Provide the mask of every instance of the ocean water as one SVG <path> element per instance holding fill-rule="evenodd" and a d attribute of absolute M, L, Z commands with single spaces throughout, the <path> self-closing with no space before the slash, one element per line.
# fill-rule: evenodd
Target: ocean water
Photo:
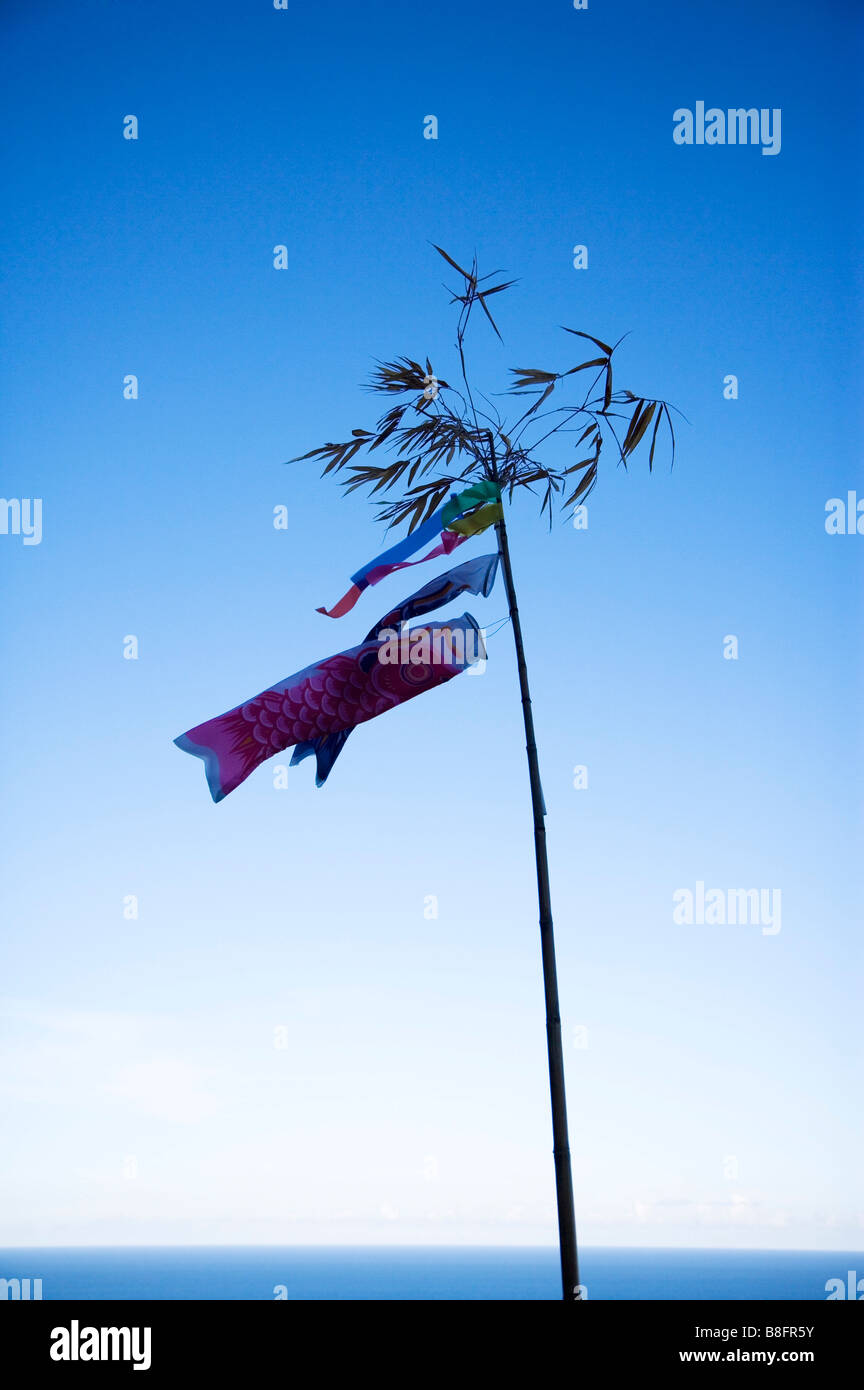
<path fill-rule="evenodd" d="M 153 1247 L 57 1247 L 0 1250 L 0 1278 L 41 1278 L 43 1299 L 272 1300 L 278 1296 L 292 1300 L 539 1300 L 560 1298 L 558 1255 L 554 1248 L 512 1248 L 227 1246 Z M 826 1300 L 826 1280 L 847 1278 L 848 1270 L 864 1271 L 864 1253 L 604 1248 L 586 1248 L 581 1255 L 581 1277 L 591 1299 L 734 1300 Z"/>

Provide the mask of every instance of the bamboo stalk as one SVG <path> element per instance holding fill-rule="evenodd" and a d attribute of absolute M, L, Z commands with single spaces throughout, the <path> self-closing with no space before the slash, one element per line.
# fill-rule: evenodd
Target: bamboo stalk
<path fill-rule="evenodd" d="M 541 784 L 528 675 L 505 520 L 496 524 L 499 550 L 515 644 L 524 723 L 533 815 L 543 976 L 545 995 L 547 1044 L 553 1131 L 553 1151 L 556 1186 L 563 1301 L 580 1299 L 577 1246 L 566 1103 L 563 1054 L 545 825 L 545 807 Z"/>

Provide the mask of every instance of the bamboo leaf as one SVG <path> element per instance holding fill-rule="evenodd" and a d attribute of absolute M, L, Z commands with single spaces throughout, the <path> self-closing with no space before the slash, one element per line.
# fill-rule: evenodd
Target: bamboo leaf
<path fill-rule="evenodd" d="M 622 454 L 627 454 L 630 450 L 630 441 L 638 422 L 642 410 L 645 404 L 644 399 L 640 398 L 635 407 L 630 420 L 621 449 Z"/>
<path fill-rule="evenodd" d="M 562 325 L 562 328 L 567 332 L 576 336 L 580 336 L 596 344 L 607 356 L 611 356 L 614 349 L 607 344 L 589 334 L 568 328 Z"/>
<path fill-rule="evenodd" d="M 597 358 L 585 362 L 567 371 L 564 375 L 569 375 L 588 368 L 602 367 L 607 365 L 608 358 Z"/>
<path fill-rule="evenodd" d="M 547 387 L 527 413 L 530 414 L 538 410 L 543 403 L 555 389 L 555 381 L 553 380 Z"/>
<path fill-rule="evenodd" d="M 662 409 L 665 413 L 670 433 L 672 449 L 672 455 L 670 464 L 670 468 L 674 467 L 675 455 L 675 449 L 676 445 L 674 428 L 668 406 L 664 402 Z"/>
<path fill-rule="evenodd" d="M 657 414 L 653 432 L 649 455 L 649 472 L 653 470 L 653 462 L 658 433 L 659 427 L 663 417 L 662 408 Z"/>
<path fill-rule="evenodd" d="M 517 282 L 513 280 L 482 291 L 478 293 L 478 298 L 482 299 L 492 294 L 504 291 L 509 288 Z"/>
<path fill-rule="evenodd" d="M 517 378 L 508 389 L 511 394 L 521 393 L 525 389 L 531 389 L 549 382 L 556 382 L 559 374 L 538 369 L 522 368 L 509 368 L 509 372 Z"/>
<path fill-rule="evenodd" d="M 414 531 L 419 523 L 422 516 L 424 505 L 423 499 L 418 499 L 413 509 L 413 515 L 408 530 L 409 535 Z"/>
<path fill-rule="evenodd" d="M 565 509 L 577 503 L 591 491 L 597 479 L 597 466 L 595 462 L 587 473 L 583 477 L 575 490 L 561 505 Z"/>
<path fill-rule="evenodd" d="M 485 300 L 482 295 L 478 295 L 479 303 L 497 336 L 503 345 L 503 339 L 491 314 L 486 305 Z"/>
<path fill-rule="evenodd" d="M 404 412 L 400 410 L 398 416 L 381 432 L 370 446 L 369 452 L 371 453 L 387 440 L 397 428 L 401 421 Z"/>
<path fill-rule="evenodd" d="M 327 444 L 313 449 L 302 455 L 293 457 L 286 462 L 288 463 L 303 461 L 317 457 L 322 456 L 332 449 L 334 446 Z"/>
<path fill-rule="evenodd" d="M 657 403 L 653 402 L 643 409 L 637 424 L 635 424 L 635 418 L 631 425 L 632 432 L 627 452 L 632 454 L 635 450 L 643 437 L 657 408 Z"/>
<path fill-rule="evenodd" d="M 372 489 L 370 495 L 373 495 L 383 489 L 388 489 L 393 486 L 399 475 L 400 470 L 395 472 L 385 472 L 384 474 Z"/>
<path fill-rule="evenodd" d="M 447 262 L 470 282 L 474 279 L 469 273 L 465 271 L 441 248 L 432 242 L 433 247 Z"/>

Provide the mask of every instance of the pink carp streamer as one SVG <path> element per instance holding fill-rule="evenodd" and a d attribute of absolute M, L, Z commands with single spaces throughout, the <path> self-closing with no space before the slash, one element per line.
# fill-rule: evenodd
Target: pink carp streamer
<path fill-rule="evenodd" d="M 179 748 L 204 760 L 206 779 L 214 801 L 221 801 L 267 759 L 299 743 L 312 742 L 324 736 L 347 731 L 453 678 L 472 664 L 482 643 L 476 621 L 468 613 L 447 623 L 431 623 L 412 630 L 412 637 L 423 630 L 428 631 L 427 660 L 416 660 L 417 647 L 411 660 L 402 664 L 381 661 L 382 642 L 376 637 L 295 674 L 224 714 L 196 726 L 173 741 Z"/>

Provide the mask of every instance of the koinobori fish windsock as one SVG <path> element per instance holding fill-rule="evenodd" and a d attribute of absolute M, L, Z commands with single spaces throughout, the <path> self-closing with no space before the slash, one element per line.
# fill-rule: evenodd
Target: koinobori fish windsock
<path fill-rule="evenodd" d="M 200 724 L 174 740 L 180 749 L 203 759 L 210 793 L 217 803 L 238 786 L 262 761 L 297 744 L 311 742 L 326 735 L 350 732 L 355 727 L 453 678 L 485 654 L 477 622 L 467 613 L 447 623 L 433 623 L 411 630 L 408 660 L 392 659 L 377 637 L 298 672 L 224 714 Z"/>

